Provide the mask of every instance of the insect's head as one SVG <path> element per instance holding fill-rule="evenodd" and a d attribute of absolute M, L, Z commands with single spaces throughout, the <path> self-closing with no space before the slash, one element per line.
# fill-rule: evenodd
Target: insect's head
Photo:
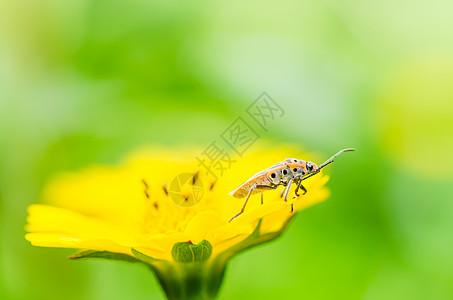
<path fill-rule="evenodd" d="M 318 165 L 312 162 L 308 161 L 307 161 L 306 165 L 306 169 L 308 173 L 309 174 L 317 171 L 319 167 L 318 166 Z"/>
<path fill-rule="evenodd" d="M 282 178 L 282 171 L 280 170 L 275 170 L 277 171 L 272 171 L 268 173 L 268 177 L 270 181 L 274 184 L 279 184 Z"/>

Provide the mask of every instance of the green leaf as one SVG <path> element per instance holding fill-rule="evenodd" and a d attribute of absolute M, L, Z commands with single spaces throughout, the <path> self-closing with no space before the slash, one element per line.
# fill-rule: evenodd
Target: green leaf
<path fill-rule="evenodd" d="M 154 262 L 161 261 L 158 259 L 156 259 L 141 252 L 133 248 L 131 248 L 132 253 L 134 254 L 137 259 L 148 264 L 153 264 Z"/>
<path fill-rule="evenodd" d="M 70 259 L 102 259 L 113 260 L 131 262 L 140 262 L 139 260 L 134 257 L 130 255 L 125 254 L 106 251 L 87 250 L 83 250 L 67 257 Z"/>
<path fill-rule="evenodd" d="M 286 220 L 281 229 L 277 231 L 264 234 L 260 234 L 262 219 L 259 220 L 257 225 L 252 233 L 245 239 L 239 243 L 227 249 L 223 252 L 218 255 L 217 259 L 226 261 L 235 255 L 244 251 L 248 249 L 263 243 L 269 242 L 280 236 L 284 231 L 296 214 L 294 214 Z"/>

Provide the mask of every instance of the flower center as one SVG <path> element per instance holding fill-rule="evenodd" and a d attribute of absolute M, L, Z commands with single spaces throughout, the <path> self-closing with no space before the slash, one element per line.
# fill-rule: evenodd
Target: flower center
<path fill-rule="evenodd" d="M 147 181 L 145 177 L 143 180 L 144 197 L 146 201 L 146 209 L 144 221 L 144 229 L 146 234 L 156 234 L 161 233 L 165 234 L 178 232 L 183 233 L 191 219 L 198 213 L 212 208 L 213 191 L 216 185 L 214 180 L 196 171 L 193 173 L 185 173 L 175 176 L 170 183 L 164 182 L 160 184 L 154 184 Z"/>

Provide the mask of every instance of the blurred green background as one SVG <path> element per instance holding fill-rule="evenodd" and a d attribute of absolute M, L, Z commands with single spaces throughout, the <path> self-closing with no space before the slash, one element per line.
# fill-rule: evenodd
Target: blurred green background
<path fill-rule="evenodd" d="M 358 151 L 338 159 L 328 171 L 332 176 L 329 186 L 333 194 L 326 203 L 301 212 L 280 240 L 241 255 L 230 262 L 219 299 L 262 299 L 453 299 L 453 76 L 453 5 L 451 1 L 285 1 L 266 3 L 259 1 L 112 1 L 0 0 L 0 299 L 162 299 L 162 294 L 152 274 L 142 267 L 99 261 L 70 261 L 65 258 L 72 250 L 31 247 L 23 236 L 27 205 L 39 202 L 40 192 L 51 175 L 62 170 L 75 170 L 94 163 L 117 163 L 124 154 L 138 146 L 155 143 L 173 146 L 192 144 L 206 146 L 220 135 L 263 91 L 267 91 L 286 112 L 284 117 L 276 120 L 258 143 L 298 143 L 323 160 L 342 147 L 356 147 Z"/>

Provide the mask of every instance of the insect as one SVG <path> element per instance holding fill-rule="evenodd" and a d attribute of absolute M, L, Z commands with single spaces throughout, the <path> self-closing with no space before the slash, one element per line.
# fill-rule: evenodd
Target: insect
<path fill-rule="evenodd" d="M 246 197 L 245 201 L 240 212 L 230 219 L 229 223 L 244 212 L 246 206 L 250 196 L 257 193 L 261 193 L 261 204 L 263 204 L 263 192 L 267 190 L 272 190 L 276 189 L 280 186 L 284 186 L 280 196 L 284 197 L 284 201 L 287 201 L 288 194 L 291 187 L 294 183 L 296 186 L 295 193 L 295 197 L 299 196 L 298 192 L 301 188 L 305 194 L 307 192 L 306 188 L 302 185 L 302 181 L 319 173 L 321 169 L 333 162 L 335 157 L 344 152 L 351 151 L 355 151 L 356 150 L 353 148 L 342 149 L 319 166 L 313 162 L 292 158 L 288 158 L 264 170 L 257 173 L 228 194 L 236 198 L 241 198 Z M 291 204 L 291 212 L 293 211 L 293 207 Z"/>

